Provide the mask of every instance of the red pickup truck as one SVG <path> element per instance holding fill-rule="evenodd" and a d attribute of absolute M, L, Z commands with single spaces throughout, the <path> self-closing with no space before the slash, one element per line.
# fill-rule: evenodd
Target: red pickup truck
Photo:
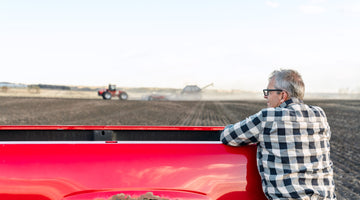
<path fill-rule="evenodd" d="M 110 199 L 175 200 L 251 200 L 266 199 L 261 188 L 261 182 L 256 165 L 256 146 L 230 147 L 219 143 L 219 135 L 223 127 L 139 126 L 0 126 L 0 199 L 53 200 L 106 200 Z"/>

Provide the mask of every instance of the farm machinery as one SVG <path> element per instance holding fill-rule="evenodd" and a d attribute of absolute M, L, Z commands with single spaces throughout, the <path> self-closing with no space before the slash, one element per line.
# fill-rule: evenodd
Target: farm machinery
<path fill-rule="evenodd" d="M 208 87 L 213 86 L 213 83 L 209 84 L 201 88 L 199 86 L 195 85 L 188 85 L 184 87 L 181 93 L 182 94 L 198 94 L 202 92 L 202 90 L 203 90 Z"/>
<path fill-rule="evenodd" d="M 160 94 L 153 93 L 153 94 L 143 96 L 142 99 L 145 100 L 152 101 L 157 100 L 155 101 L 168 100 L 200 100 L 202 97 L 202 93 L 204 89 L 208 87 L 213 86 L 213 83 L 212 83 L 200 88 L 199 86 L 195 85 L 187 85 L 182 89 L 180 93 L 170 95 Z"/>
<path fill-rule="evenodd" d="M 128 99 L 128 95 L 125 91 L 119 90 L 116 89 L 116 85 L 112 85 L 110 83 L 107 89 L 104 89 L 98 90 L 98 96 L 103 96 L 101 97 L 105 100 L 109 100 L 113 97 L 118 97 L 120 101 L 121 100 L 126 100 Z"/>
<path fill-rule="evenodd" d="M 162 94 L 158 94 L 154 93 L 149 95 L 145 95 L 141 98 L 144 100 L 151 101 L 165 101 L 169 100 L 168 96 Z"/>
<path fill-rule="evenodd" d="M 214 85 L 212 83 L 200 88 L 199 86 L 195 85 L 186 85 L 181 92 L 181 97 L 185 97 L 185 99 L 188 98 L 192 99 L 197 100 L 201 99 L 202 95 L 203 94 L 201 94 L 204 89 Z"/>

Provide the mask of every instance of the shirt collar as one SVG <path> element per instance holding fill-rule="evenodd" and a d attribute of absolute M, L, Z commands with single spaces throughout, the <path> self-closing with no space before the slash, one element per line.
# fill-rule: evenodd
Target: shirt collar
<path fill-rule="evenodd" d="M 279 105 L 279 107 L 284 108 L 290 106 L 292 104 L 297 104 L 304 103 L 302 102 L 304 101 L 297 98 L 293 97 L 283 103 Z"/>

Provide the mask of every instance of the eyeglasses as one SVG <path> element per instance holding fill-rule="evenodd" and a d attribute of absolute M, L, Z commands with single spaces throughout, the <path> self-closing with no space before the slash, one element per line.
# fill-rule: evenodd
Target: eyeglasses
<path fill-rule="evenodd" d="M 269 94 L 269 92 L 274 91 L 284 91 L 281 89 L 263 89 L 263 92 L 264 96 L 268 96 Z"/>

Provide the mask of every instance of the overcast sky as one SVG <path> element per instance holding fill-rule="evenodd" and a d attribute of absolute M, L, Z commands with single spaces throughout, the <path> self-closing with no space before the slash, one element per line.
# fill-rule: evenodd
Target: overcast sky
<path fill-rule="evenodd" d="M 360 92 L 360 0 L 281 0 L 275 1 L 259 0 L 255 1 L 235 0 L 25 0 L 0 0 L 0 81 L 34 84 L 41 83 L 50 84 L 102 86 L 112 82 L 120 87 L 166 87 L 181 88 L 188 84 L 196 84 L 201 87 L 213 82 L 214 88 L 226 89 L 260 90 L 266 87 L 269 74 L 275 69 L 290 68 L 298 70 L 302 75 L 306 85 L 306 90 L 312 92 L 337 92 L 341 89 Z"/>

